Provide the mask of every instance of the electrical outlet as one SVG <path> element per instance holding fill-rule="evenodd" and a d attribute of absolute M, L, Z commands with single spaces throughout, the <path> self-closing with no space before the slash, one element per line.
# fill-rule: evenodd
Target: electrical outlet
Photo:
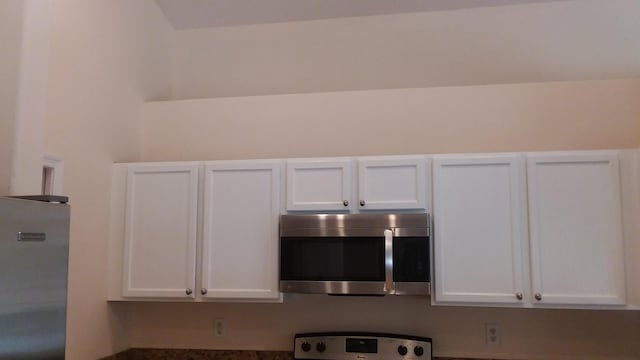
<path fill-rule="evenodd" d="M 225 332 L 225 322 L 224 318 L 218 318 L 214 319 L 214 336 L 217 337 L 223 337 Z"/>
<path fill-rule="evenodd" d="M 499 345 L 500 343 L 500 333 L 498 325 L 495 323 L 485 323 L 485 336 L 486 344 L 489 345 Z"/>

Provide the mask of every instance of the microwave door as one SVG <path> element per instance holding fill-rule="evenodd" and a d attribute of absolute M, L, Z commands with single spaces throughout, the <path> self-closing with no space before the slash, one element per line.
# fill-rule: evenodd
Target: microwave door
<path fill-rule="evenodd" d="M 286 292 L 313 293 L 346 294 L 385 295 L 385 282 L 387 278 L 385 239 L 381 230 L 379 236 L 352 236 L 346 237 L 338 236 L 304 237 L 290 236 L 281 238 L 280 279 L 281 291 Z"/>

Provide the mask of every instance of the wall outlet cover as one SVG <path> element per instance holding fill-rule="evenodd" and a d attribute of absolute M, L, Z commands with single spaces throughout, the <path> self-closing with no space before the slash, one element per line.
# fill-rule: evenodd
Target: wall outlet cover
<path fill-rule="evenodd" d="M 223 337 L 225 332 L 225 319 L 223 318 L 218 318 L 214 319 L 214 336 L 217 337 Z"/>
<path fill-rule="evenodd" d="M 485 340 L 487 345 L 499 345 L 500 343 L 500 330 L 497 324 L 495 323 L 485 323 Z"/>

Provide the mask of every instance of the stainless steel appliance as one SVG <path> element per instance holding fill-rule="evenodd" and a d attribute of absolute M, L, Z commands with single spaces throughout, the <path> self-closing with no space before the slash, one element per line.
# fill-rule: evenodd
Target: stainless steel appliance
<path fill-rule="evenodd" d="M 428 214 L 338 214 L 282 215 L 280 225 L 280 291 L 298 293 L 321 293 L 337 295 L 425 295 L 430 293 L 430 267 L 429 218 Z"/>
<path fill-rule="evenodd" d="M 299 360 L 305 359 L 324 360 L 432 360 L 432 342 L 431 338 L 402 335 L 375 333 L 341 332 L 327 332 L 325 333 L 305 333 L 295 335 L 294 346 L 294 359 Z"/>
<path fill-rule="evenodd" d="M 65 197 L 32 197 L 40 201 L 11 198 L 0 198 L 0 359 L 23 360 L 54 360 L 65 359 L 65 343 L 69 220 L 70 210 Z"/>

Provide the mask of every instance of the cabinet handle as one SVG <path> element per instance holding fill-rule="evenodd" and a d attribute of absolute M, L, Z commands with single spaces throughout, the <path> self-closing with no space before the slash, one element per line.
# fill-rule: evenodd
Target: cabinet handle
<path fill-rule="evenodd" d="M 520 292 L 519 292 L 515 294 L 516 298 L 519 300 L 523 300 L 523 294 Z"/>
<path fill-rule="evenodd" d="M 208 291 L 207 290 L 206 288 L 202 288 L 201 290 L 201 294 L 204 295 L 206 295 Z"/>
<path fill-rule="evenodd" d="M 188 287 L 185 291 L 186 295 L 190 295 L 192 294 L 192 290 L 189 288 Z"/>
<path fill-rule="evenodd" d="M 366 202 L 365 204 L 365 200 L 360 200 L 360 206 L 365 206 Z"/>
<path fill-rule="evenodd" d="M 344 200 L 343 203 L 343 204 L 345 207 L 349 206 L 349 201 L 348 200 Z"/>
<path fill-rule="evenodd" d="M 534 297 L 537 301 L 541 301 L 542 297 L 543 296 L 539 293 L 536 293 L 534 296 Z"/>

